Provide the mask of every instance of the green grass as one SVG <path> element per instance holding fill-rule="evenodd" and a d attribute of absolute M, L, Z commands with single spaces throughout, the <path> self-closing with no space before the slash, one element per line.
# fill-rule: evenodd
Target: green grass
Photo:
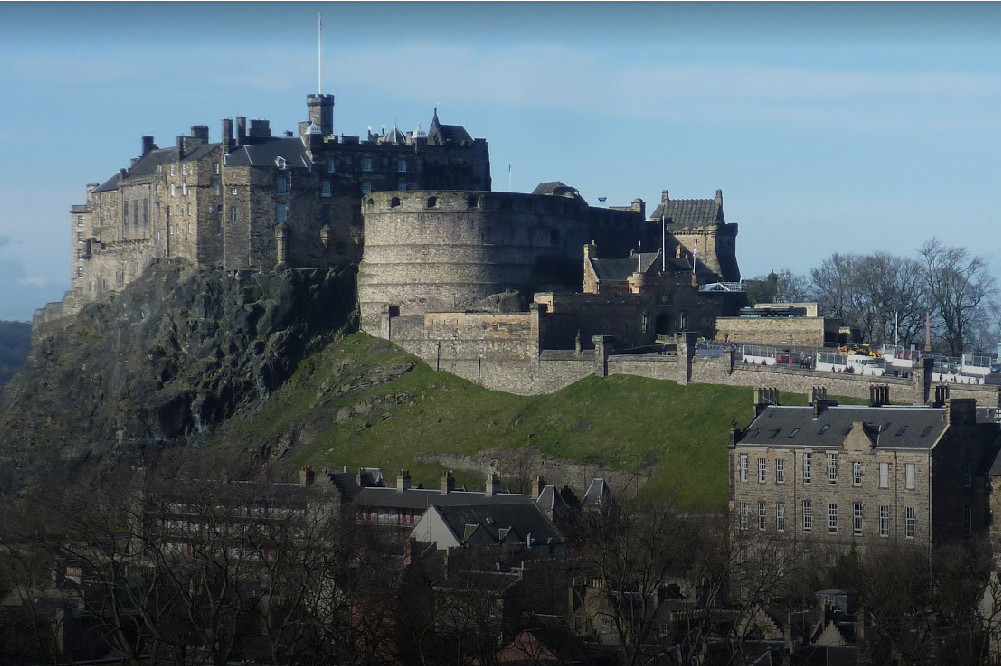
<path fill-rule="evenodd" d="M 380 466 L 393 478 L 395 469 L 410 468 L 416 482 L 436 486 L 442 467 L 419 462 L 418 455 L 470 454 L 493 449 L 516 450 L 530 444 L 548 456 L 630 472 L 656 465 L 644 491 L 673 498 L 681 505 L 722 509 L 727 499 L 727 446 L 732 425 L 746 426 L 752 416 L 751 388 L 701 384 L 681 386 L 671 382 L 624 375 L 587 378 L 553 394 L 527 397 L 488 390 L 447 373 L 440 373 L 386 342 L 360 333 L 342 337 L 302 363 L 290 381 L 257 411 L 231 420 L 220 436 L 222 440 L 259 450 L 297 429 L 309 434 L 287 456 L 296 465 L 331 466 Z M 358 404 L 372 405 L 390 395 L 390 403 L 338 421 L 337 411 Z M 393 368 L 395 379 L 371 382 Z M 482 479 L 469 479 L 475 488 Z"/>

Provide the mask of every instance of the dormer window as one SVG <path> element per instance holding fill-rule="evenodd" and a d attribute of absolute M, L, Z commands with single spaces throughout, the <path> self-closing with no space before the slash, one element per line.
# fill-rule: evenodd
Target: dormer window
<path fill-rule="evenodd" d="M 286 159 L 282 156 L 275 157 L 275 164 L 278 169 L 283 170 L 287 169 L 287 163 Z"/>

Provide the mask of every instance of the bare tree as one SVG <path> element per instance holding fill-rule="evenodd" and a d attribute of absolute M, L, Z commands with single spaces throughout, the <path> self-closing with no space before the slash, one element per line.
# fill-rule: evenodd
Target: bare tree
<path fill-rule="evenodd" d="M 988 266 L 982 258 L 973 256 L 964 248 L 946 247 L 936 237 L 921 246 L 920 255 L 923 266 L 923 279 L 926 286 L 931 307 L 935 314 L 935 325 L 948 355 L 959 356 L 967 349 L 969 335 L 977 319 L 982 313 L 981 309 L 996 291 L 997 281 L 988 271 Z"/>

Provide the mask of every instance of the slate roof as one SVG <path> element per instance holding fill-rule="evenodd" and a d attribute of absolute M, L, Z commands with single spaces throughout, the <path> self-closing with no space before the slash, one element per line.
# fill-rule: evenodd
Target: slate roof
<path fill-rule="evenodd" d="M 530 495 L 503 493 L 489 495 L 478 492 L 454 491 L 444 495 L 439 489 L 428 489 L 412 488 L 402 492 L 394 488 L 367 487 L 360 489 L 354 500 L 358 506 L 377 508 L 425 509 L 431 506 L 481 505 L 486 506 L 494 506 L 518 504 L 525 505 L 533 504 L 535 500 Z"/>
<path fill-rule="evenodd" d="M 617 282 L 626 282 L 631 274 L 638 272 L 646 273 L 660 258 L 659 253 L 640 253 L 624 258 L 591 258 L 591 262 L 599 281 L 604 283 Z"/>
<path fill-rule="evenodd" d="M 840 447 L 855 422 L 865 423 L 865 433 L 877 447 L 894 448 L 931 449 L 946 430 L 944 410 L 925 407 L 892 407 L 830 406 L 823 410 L 817 418 L 813 418 L 813 407 L 767 406 L 744 432 L 737 446 L 745 445 L 783 447 L 792 446 L 823 446 Z"/>
<path fill-rule="evenodd" d="M 582 503 L 583 507 L 600 507 L 610 498 L 611 492 L 610 488 L 603 478 L 594 478 L 583 496 Z"/>
<path fill-rule="evenodd" d="M 189 149 L 183 160 L 179 160 L 179 152 L 176 146 L 151 151 L 137 161 L 127 172 L 129 177 L 141 177 L 154 174 L 159 166 L 167 165 L 181 161 L 198 161 L 220 144 L 205 143 L 197 145 Z M 115 190 L 119 187 L 121 180 L 121 175 L 119 171 L 93 191 L 98 192 L 103 192 Z"/>
<path fill-rule="evenodd" d="M 666 223 L 676 229 L 681 228 L 712 226 L 725 223 L 722 205 L 714 199 L 679 199 L 667 201 L 666 218 Z M 650 220 L 659 222 L 664 212 L 664 206 L 662 202 L 650 216 Z"/>
<path fill-rule="evenodd" d="M 563 196 L 567 194 L 577 194 L 577 189 L 560 181 L 539 183 L 531 193 L 535 195 L 552 195 Z"/>
<path fill-rule="evenodd" d="M 534 542 L 549 543 L 562 542 L 562 536 L 549 519 L 533 504 L 502 504 L 492 506 L 472 505 L 437 506 L 436 509 L 446 525 L 459 542 L 466 542 L 475 532 L 480 539 L 485 535 L 493 542 L 511 541 L 525 542 L 529 534 Z"/>
<path fill-rule="evenodd" d="M 306 148 L 300 138 L 294 137 L 273 137 L 260 143 L 238 146 L 226 156 L 226 166 L 275 166 L 277 157 L 283 157 L 286 161 L 288 167 L 304 167 L 309 168 L 311 164 Z"/>
<path fill-rule="evenodd" d="M 455 125 L 445 125 L 440 123 L 437 113 L 436 108 L 428 134 L 428 140 L 430 144 L 444 145 L 449 144 L 470 145 L 474 142 L 463 126 Z"/>

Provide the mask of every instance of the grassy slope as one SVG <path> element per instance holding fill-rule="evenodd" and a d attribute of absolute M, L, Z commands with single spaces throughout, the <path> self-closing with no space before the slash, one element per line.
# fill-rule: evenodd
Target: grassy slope
<path fill-rule="evenodd" d="M 370 465 L 387 469 L 410 468 L 416 480 L 435 485 L 441 468 L 418 464 L 417 455 L 441 453 L 470 454 L 493 448 L 516 449 L 530 443 L 550 456 L 605 465 L 613 469 L 633 470 L 645 462 L 658 465 L 647 487 L 651 492 L 676 494 L 681 503 L 723 507 L 727 493 L 727 434 L 733 422 L 745 426 L 751 414 L 751 389 L 709 385 L 680 386 L 670 382 L 623 375 L 588 378 L 551 395 L 527 397 L 491 391 L 446 373 L 439 373 L 387 343 L 358 333 L 334 342 L 302 363 L 292 379 L 255 413 L 233 419 L 220 438 L 256 450 L 297 429 L 311 432 L 309 442 L 292 448 L 292 462 L 317 466 Z M 337 410 L 362 403 L 372 407 L 369 412 L 337 420 Z M 395 367 L 395 378 L 381 383 L 370 379 Z M 377 398 L 393 396 L 386 407 Z M 399 374 L 412 363 L 414 369 Z"/>

